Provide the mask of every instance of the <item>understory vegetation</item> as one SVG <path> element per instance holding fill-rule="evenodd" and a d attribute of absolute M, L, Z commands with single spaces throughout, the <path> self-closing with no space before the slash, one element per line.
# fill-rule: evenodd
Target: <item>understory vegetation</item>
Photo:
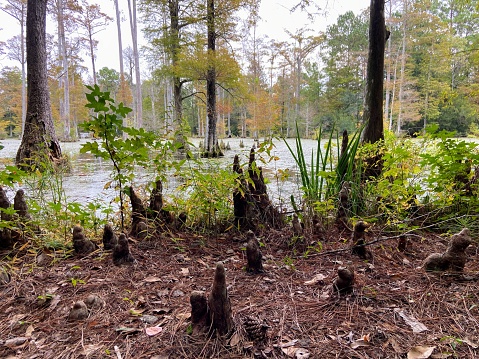
<path fill-rule="evenodd" d="M 349 140 L 346 132 L 341 136 L 333 132 L 325 139 L 318 132 L 317 147 L 309 154 L 304 152 L 300 137 L 296 138 L 295 147 L 286 143 L 297 165 L 297 174 L 280 168 L 275 174 L 277 182 L 300 180 L 301 197 L 290 196 L 289 203 L 282 203 L 283 222 L 287 223 L 295 212 L 305 227 L 318 217 L 325 229 L 337 222 L 340 210 L 350 229 L 359 220 L 377 224 L 381 231 L 397 234 L 418 229 L 456 229 L 467 227 L 474 233 L 479 205 L 477 197 L 479 176 L 477 143 L 471 140 L 453 138 L 454 133 L 439 130 L 431 125 L 426 134 L 417 138 L 399 138 L 387 132 L 384 142 L 360 145 L 361 128 Z M 124 126 L 123 117 L 131 110 L 121 105 L 116 105 L 108 92 L 102 92 L 96 85 L 87 96 L 93 115 L 90 121 L 84 124 L 84 129 L 94 134 L 97 139 L 84 144 L 81 151 L 109 161 L 113 166 L 111 180 L 103 184 L 105 188 L 113 188 L 117 196 L 109 203 L 100 199 L 86 204 L 68 201 L 63 188 L 63 177 L 69 174 L 67 165 L 59 168 L 46 161 L 43 168 L 29 174 L 14 166 L 7 165 L 0 173 L 0 183 L 5 188 L 24 188 L 33 225 L 19 225 L 14 218 L 1 221 L 2 228 L 21 229 L 23 237 L 31 239 L 32 246 L 71 251 L 71 228 L 77 224 L 83 226 L 86 232 L 96 234 L 107 222 L 124 231 L 131 221 L 130 192 L 133 186 L 145 202 L 157 183 L 173 179 L 180 184 L 167 196 L 161 206 L 174 218 L 183 215 L 190 230 L 203 233 L 235 230 L 234 210 L 232 197 L 235 190 L 241 191 L 242 185 L 237 173 L 232 170 L 232 164 L 224 165 L 217 161 L 195 158 L 195 152 L 187 152 L 179 156 L 175 141 L 156 137 L 153 133 Z M 370 153 L 382 153 L 382 175 L 377 178 L 363 178 L 361 165 Z M 255 150 L 256 158 L 252 168 L 258 174 L 262 163 L 277 160 L 271 153 L 279 138 L 262 142 Z M 141 168 L 149 177 L 148 183 L 140 188 L 135 187 L 135 174 Z M 243 170 L 246 182 L 253 183 L 248 170 Z M 9 207 L 0 210 L 11 216 L 15 211 Z"/>

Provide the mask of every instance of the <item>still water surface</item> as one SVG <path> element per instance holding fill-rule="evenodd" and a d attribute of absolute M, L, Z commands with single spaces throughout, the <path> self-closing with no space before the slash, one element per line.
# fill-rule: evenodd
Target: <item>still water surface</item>
<path fill-rule="evenodd" d="M 79 202 L 84 204 L 100 200 L 108 203 L 116 195 L 112 189 L 104 189 L 105 184 L 111 179 L 112 167 L 110 162 L 96 158 L 90 154 L 80 154 L 80 147 L 89 140 L 84 139 L 78 142 L 61 142 L 62 153 L 68 155 L 72 164 L 72 172 L 63 177 L 63 188 L 69 201 Z M 296 164 L 285 143 L 281 140 L 275 140 L 273 149 L 270 154 L 278 160 L 258 164 L 264 168 L 264 176 L 268 181 L 268 192 L 271 199 L 278 205 L 290 206 L 290 197 L 292 193 L 299 202 L 300 196 L 300 183 Z M 220 160 L 203 160 L 205 166 L 209 166 L 208 161 L 214 161 L 222 166 L 231 168 L 235 154 L 240 154 L 240 163 L 247 163 L 251 146 L 256 145 L 253 139 L 246 139 L 232 138 L 223 140 L 224 144 L 229 144 L 231 149 L 224 152 L 225 156 Z M 13 162 L 21 140 L 8 139 L 0 141 L 0 144 L 5 147 L 0 150 L 0 158 Z M 154 174 L 140 169 L 135 178 L 133 186 L 138 187 L 154 180 Z M 164 192 L 166 196 L 174 191 L 181 179 L 169 175 L 167 183 L 164 183 Z M 306 158 L 310 158 L 312 149 L 316 150 L 317 142 L 313 140 L 302 140 L 302 145 Z M 287 170 L 291 175 L 288 180 L 284 181 L 279 180 L 277 175 L 279 170 Z M 201 139 L 192 139 L 191 142 L 197 147 Z M 294 138 L 287 141 L 294 150 Z M 240 140 L 244 143 L 244 148 L 240 148 Z M 13 196 L 13 192 L 8 195 Z"/>

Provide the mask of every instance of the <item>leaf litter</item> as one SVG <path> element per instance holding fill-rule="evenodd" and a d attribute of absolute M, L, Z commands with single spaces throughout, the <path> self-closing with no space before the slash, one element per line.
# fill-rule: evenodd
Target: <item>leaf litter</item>
<path fill-rule="evenodd" d="M 206 238 L 187 232 L 169 234 L 173 238 L 182 238 L 181 247 L 166 235 L 159 239 L 139 241 L 130 248 L 139 265 L 119 267 L 112 264 L 111 254 L 103 252 L 84 258 L 58 259 L 52 252 L 50 265 L 37 266 L 36 256 L 29 255 L 25 248 L 14 254 L 22 261 L 12 273 L 10 282 L 0 287 L 0 357 L 32 358 L 37 357 L 62 358 L 257 358 L 404 358 L 439 357 L 448 353 L 461 358 L 479 358 L 479 306 L 477 244 L 469 247 L 470 258 L 464 270 L 469 279 L 461 280 L 456 276 L 427 273 L 420 268 L 428 253 L 434 252 L 436 236 L 424 234 L 421 241 L 412 242 L 408 253 L 399 253 L 393 240 L 369 247 L 374 255 L 373 264 L 350 254 L 349 244 L 339 239 L 350 236 L 333 228 L 322 242 L 323 251 L 307 256 L 288 246 L 292 234 L 285 230 L 260 232 L 265 269 L 265 274 L 251 275 L 244 270 L 246 260 L 242 245 L 244 239 L 240 233 L 222 234 L 217 240 L 213 235 Z M 212 269 L 219 260 L 226 260 L 226 279 L 237 330 L 227 339 L 191 336 L 189 294 L 194 290 L 209 291 L 213 280 Z M 265 321 L 268 326 L 266 342 L 258 343 L 248 339 L 239 319 L 243 316 L 252 316 Z M 105 304 L 89 310 L 88 318 L 80 321 L 67 322 L 68 312 L 75 302 L 85 299 L 92 294 L 101 298 Z M 353 292 L 345 296 L 332 292 L 332 283 L 342 265 L 353 269 L 356 275 Z M 76 286 L 72 285 L 70 268 L 75 267 Z M 142 316 L 157 316 L 153 326 Z M 188 258 L 188 268 L 183 261 L 178 258 Z"/>

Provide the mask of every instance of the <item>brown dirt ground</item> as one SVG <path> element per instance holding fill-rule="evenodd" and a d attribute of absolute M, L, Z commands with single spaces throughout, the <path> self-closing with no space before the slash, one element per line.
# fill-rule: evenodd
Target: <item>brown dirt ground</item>
<path fill-rule="evenodd" d="M 238 234 L 203 236 L 186 231 L 167 235 L 160 239 L 131 243 L 131 250 L 138 263 L 132 266 L 113 266 L 110 252 L 98 251 L 88 257 L 60 259 L 63 253 L 48 253 L 45 266 L 37 266 L 36 253 L 27 248 L 15 253 L 17 260 L 3 260 L 13 267 L 11 282 L 0 287 L 0 358 L 254 358 L 308 358 L 299 354 L 310 352 L 309 358 L 405 358 L 413 346 L 435 347 L 431 358 L 479 358 L 479 307 L 477 242 L 468 248 L 469 259 L 464 276 L 428 274 L 420 266 L 428 253 L 444 251 L 448 238 L 430 234 L 410 237 L 407 254 L 397 251 L 397 238 L 381 241 L 370 246 L 375 258 L 370 264 L 350 254 L 350 231 L 331 230 L 323 243 L 322 252 L 312 252 L 307 256 L 295 256 L 295 250 L 287 246 L 292 232 L 287 228 L 281 231 L 273 230 L 259 234 L 266 270 L 264 274 L 252 275 L 245 272 L 244 237 Z M 215 265 L 219 260 L 224 262 L 237 333 L 227 340 L 188 335 L 190 310 L 189 295 L 192 290 L 209 290 L 212 284 Z M 88 318 L 82 321 L 66 321 L 73 302 L 86 298 L 90 294 L 96 294 L 106 301 L 102 308 L 91 311 Z M 340 265 L 355 269 L 354 294 L 339 296 L 333 293 L 331 284 Z M 270 326 L 266 343 L 253 343 L 247 339 L 242 322 L 247 315 L 264 321 Z M 423 324 L 428 329 L 416 334 L 405 314 Z M 152 336 L 147 335 L 146 327 L 161 327 L 161 332 Z M 325 275 L 324 280 L 314 284 L 304 284 L 319 274 Z M 369 230 L 367 237 L 369 241 L 379 236 L 374 227 Z M 154 320 L 150 325 L 144 322 L 145 317 Z M 312 242 L 316 238 L 305 236 Z"/>

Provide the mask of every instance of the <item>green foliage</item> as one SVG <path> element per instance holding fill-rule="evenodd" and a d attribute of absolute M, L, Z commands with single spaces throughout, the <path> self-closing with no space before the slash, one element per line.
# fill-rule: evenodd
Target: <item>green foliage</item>
<path fill-rule="evenodd" d="M 88 102 L 87 107 L 91 109 L 94 113 L 90 121 L 82 124 L 84 130 L 93 133 L 95 137 L 100 138 L 102 141 L 91 141 L 84 144 L 81 149 L 81 153 L 89 152 L 95 156 L 112 162 L 114 168 L 112 180 L 105 185 L 106 188 L 114 188 L 118 194 L 117 199 L 120 205 L 121 224 L 124 228 L 125 210 L 125 203 L 124 196 L 127 185 L 134 181 L 136 165 L 148 170 L 156 169 L 154 182 L 158 179 L 165 180 L 167 171 L 172 170 L 179 171 L 186 159 L 173 159 L 172 156 L 186 140 L 182 141 L 170 141 L 159 139 L 155 133 L 146 131 L 142 128 L 138 129 L 122 125 L 124 119 L 132 110 L 121 103 L 117 105 L 108 92 L 101 91 L 99 86 L 86 86 L 91 91 L 86 95 Z M 180 134 L 175 134 L 176 139 Z"/>
<path fill-rule="evenodd" d="M 176 188 L 174 201 L 181 210 L 186 212 L 189 220 L 193 223 L 197 223 L 200 228 L 212 228 L 216 225 L 219 225 L 231 217 L 233 212 L 231 196 L 236 182 L 236 175 L 230 169 L 224 168 L 217 162 L 213 160 L 201 161 L 203 162 L 190 163 L 188 169 L 183 169 L 182 173 L 183 181 L 181 185 Z"/>
<path fill-rule="evenodd" d="M 335 146 L 333 136 L 334 131 L 331 131 L 325 144 L 322 143 L 322 132 L 320 128 L 317 137 L 316 148 L 312 150 L 310 164 L 307 163 L 301 140 L 298 134 L 295 140 L 296 149 L 295 152 L 285 139 L 284 140 L 299 169 L 303 193 L 308 209 L 314 208 L 317 213 L 326 214 L 335 207 L 335 201 L 343 183 L 347 180 L 354 189 L 356 191 L 359 186 L 359 177 L 354 168 L 356 154 L 358 150 L 360 136 L 362 129 L 358 130 L 353 137 L 348 143 L 344 153 L 340 153 L 339 136 L 337 136 L 337 145 Z M 337 154 L 332 153 L 335 147 L 337 149 Z M 294 197 L 292 203 L 295 208 Z"/>
<path fill-rule="evenodd" d="M 74 288 L 78 286 L 79 284 L 83 284 L 87 283 L 83 280 L 72 277 L 71 279 L 70 277 L 70 282 Z"/>
<path fill-rule="evenodd" d="M 411 210 L 418 202 L 425 192 L 421 184 L 424 175 L 421 171 L 419 155 L 423 149 L 424 144 L 422 140 L 395 137 L 392 133 L 386 131 L 384 144 L 362 144 L 358 162 L 361 162 L 372 153 L 378 153 L 381 147 L 383 166 L 382 174 L 376 179 L 371 179 L 363 185 L 362 194 L 364 206 L 361 210 L 363 215 L 370 217 L 369 221 L 381 221 L 387 225 L 395 227 L 400 226 L 403 221 L 410 216 Z"/>
<path fill-rule="evenodd" d="M 311 157 L 311 161 L 308 165 L 306 158 L 298 129 L 297 131 L 297 135 L 295 139 L 296 151 L 294 151 L 285 138 L 284 141 L 287 147 L 299 169 L 301 179 L 302 187 L 306 200 L 310 203 L 322 200 L 324 195 L 323 188 L 326 183 L 326 179 L 332 177 L 333 170 L 332 159 L 332 131 L 325 148 L 323 148 L 321 136 L 321 130 L 317 137 L 316 155 L 312 149 Z"/>
<path fill-rule="evenodd" d="M 123 125 L 123 120 L 132 110 L 121 103 L 116 105 L 114 99 L 110 98 L 110 93 L 101 91 L 97 85 L 87 87 L 91 92 L 86 94 L 87 102 L 86 107 L 90 108 L 94 113 L 90 120 L 81 125 L 85 131 L 93 133 L 94 136 L 100 138 L 101 142 L 95 141 L 91 141 L 84 144 L 81 149 L 81 153 L 91 153 L 95 156 L 112 162 L 114 168 L 113 181 L 107 184 L 106 187 L 112 187 L 118 190 L 122 228 L 124 228 L 124 189 L 126 183 L 130 183 L 134 177 L 134 168 L 135 164 L 147 166 L 149 161 L 149 150 L 156 137 L 153 133 L 147 132 L 143 129 L 134 129 Z"/>
<path fill-rule="evenodd" d="M 453 133 L 445 131 L 437 131 L 437 126 L 432 126 L 427 129 L 427 135 L 433 142 L 433 146 L 425 153 L 421 154 L 421 160 L 420 164 L 423 171 L 428 171 L 428 175 L 424 180 L 424 185 L 436 195 L 436 199 L 441 199 L 444 204 L 449 204 L 461 196 L 470 195 L 471 189 L 471 180 L 474 175 L 472 169 L 479 164 L 479 160 L 478 143 L 466 140 L 460 140 L 452 137 Z"/>

